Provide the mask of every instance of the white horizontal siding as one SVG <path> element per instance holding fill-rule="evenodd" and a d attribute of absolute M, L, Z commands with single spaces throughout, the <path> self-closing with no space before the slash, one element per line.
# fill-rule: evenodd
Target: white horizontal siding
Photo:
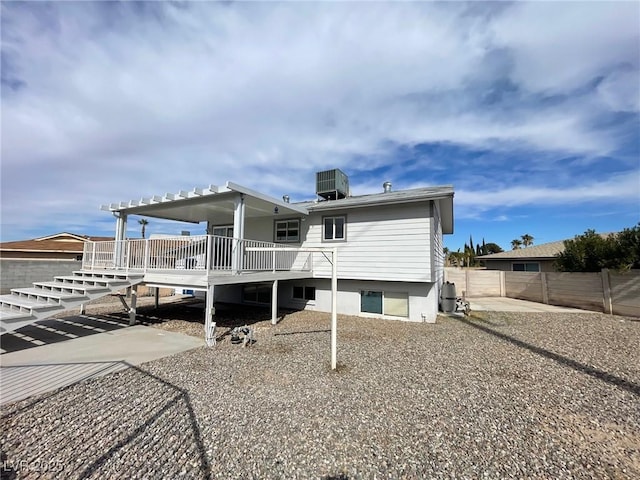
<path fill-rule="evenodd" d="M 432 279 L 431 265 L 430 224 L 430 211 L 429 204 L 425 203 L 357 209 L 327 213 L 314 213 L 305 221 L 306 239 L 302 246 L 309 247 L 335 247 L 339 248 L 338 277 L 343 278 L 371 280 L 408 281 L 426 282 Z M 347 216 L 346 234 L 347 238 L 345 242 L 322 242 L 322 220 L 324 216 L 343 215 Z M 314 256 L 314 272 L 318 277 L 330 276 L 331 272 L 329 262 Z"/>

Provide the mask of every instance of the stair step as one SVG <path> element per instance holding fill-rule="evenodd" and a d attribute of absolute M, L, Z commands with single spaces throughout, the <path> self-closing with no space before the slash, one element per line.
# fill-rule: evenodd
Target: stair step
<path fill-rule="evenodd" d="M 2 307 L 0 310 L 0 320 L 5 321 L 24 319 L 25 320 L 33 316 L 30 313 L 16 310 L 12 310 Z"/>
<path fill-rule="evenodd" d="M 94 278 L 74 276 L 59 276 L 55 277 L 55 281 L 67 285 L 82 285 L 86 282 L 90 283 L 93 282 L 102 285 L 106 286 L 112 280 L 110 279 Z"/>
<path fill-rule="evenodd" d="M 57 292 L 51 291 L 35 288 L 21 288 L 19 289 L 12 289 L 12 292 L 20 295 L 35 296 L 54 299 L 62 301 L 75 300 L 81 301 L 84 297 L 88 299 L 85 295 L 75 293 Z"/>
<path fill-rule="evenodd" d="M 91 271 L 74 271 L 73 274 L 75 277 L 101 279 L 120 280 L 129 282 L 133 281 L 135 283 L 136 280 L 141 280 L 145 277 L 143 273 L 134 273 L 118 271 L 103 271 L 99 272 Z"/>
<path fill-rule="evenodd" d="M 47 292 L 52 291 L 48 289 L 53 289 L 54 293 L 57 289 L 68 290 L 72 290 L 89 294 L 105 292 L 109 292 L 110 288 L 103 286 L 98 286 L 98 287 L 91 285 L 73 284 L 58 282 L 37 282 L 32 285 L 37 288 L 41 288 Z M 74 293 L 72 292 L 62 292 L 65 293 Z"/>
<path fill-rule="evenodd" d="M 17 295 L 2 295 L 0 298 L 0 304 L 5 307 L 10 308 L 14 306 L 42 311 L 50 310 L 60 308 L 58 304 L 48 303 L 50 302 L 39 301 L 25 297 L 21 297 Z"/>

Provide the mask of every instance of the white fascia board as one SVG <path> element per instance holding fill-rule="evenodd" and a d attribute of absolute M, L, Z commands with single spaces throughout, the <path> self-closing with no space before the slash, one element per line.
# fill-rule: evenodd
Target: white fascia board
<path fill-rule="evenodd" d="M 374 200 L 369 199 L 361 202 L 355 202 L 343 203 L 339 200 L 332 200 L 315 203 L 309 206 L 309 210 L 314 211 L 319 211 L 339 209 L 347 209 L 369 207 L 383 205 L 392 205 L 413 203 L 433 200 L 437 201 L 447 197 L 440 195 L 432 196 L 424 195 L 426 196 L 404 197 L 400 197 L 384 199 L 382 198 Z"/>
<path fill-rule="evenodd" d="M 251 189 L 228 181 L 225 186 L 230 190 L 253 197 L 296 212 L 307 216 L 309 213 L 308 209 L 304 207 L 282 201 Z"/>

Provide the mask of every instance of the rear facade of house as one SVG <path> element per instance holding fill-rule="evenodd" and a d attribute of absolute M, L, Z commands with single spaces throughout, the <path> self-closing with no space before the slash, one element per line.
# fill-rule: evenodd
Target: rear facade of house
<path fill-rule="evenodd" d="M 417 321 L 435 321 L 444 269 L 442 207 L 449 208 L 452 192 L 447 188 L 441 186 L 440 190 L 389 191 L 366 196 L 341 198 L 298 204 L 308 210 L 309 215 L 289 215 L 258 219 L 247 223 L 245 231 L 246 238 L 303 248 L 326 247 L 338 247 L 338 314 L 368 316 Z M 331 310 L 331 268 L 329 262 L 322 262 L 314 268 L 312 278 L 281 281 L 278 292 L 278 303 L 283 307 L 314 310 L 327 312 Z M 215 301 L 220 302 L 268 304 L 271 300 L 271 283 L 215 286 Z M 232 226 L 214 225 L 217 232 Z M 451 221 L 443 233 L 451 233 Z"/>

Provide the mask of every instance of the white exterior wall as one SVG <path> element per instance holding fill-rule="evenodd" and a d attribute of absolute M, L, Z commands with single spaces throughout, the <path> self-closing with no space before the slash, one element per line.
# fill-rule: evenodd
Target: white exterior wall
<path fill-rule="evenodd" d="M 433 202 L 431 222 L 432 240 L 431 244 L 432 280 L 435 284 L 438 299 L 439 298 L 442 285 L 444 281 L 444 271 L 445 257 L 443 247 L 443 237 L 440 210 L 438 202 Z"/>
<path fill-rule="evenodd" d="M 276 215 L 247 221 L 245 228 L 245 238 L 273 242 L 275 220 L 299 218 L 302 243 L 288 244 L 294 247 L 338 247 L 338 314 L 349 315 L 394 318 L 420 322 L 434 322 L 438 311 L 440 286 L 443 280 L 444 256 L 442 250 L 442 231 L 437 203 L 430 201 L 405 204 L 355 208 L 325 212 L 314 212 L 307 217 Z M 327 258 L 316 252 L 313 256 L 313 267 L 315 279 L 281 282 L 279 286 L 279 306 L 287 308 L 308 309 L 326 312 L 331 312 L 331 291 L 330 286 L 331 266 Z M 360 312 L 361 290 L 370 290 L 409 293 L 409 317 L 391 317 Z M 346 241 L 326 242 L 322 241 L 324 217 L 346 215 Z M 241 286 L 228 286 L 223 289 L 216 287 L 216 301 L 241 302 Z M 316 301 L 308 302 L 292 299 L 293 285 L 316 287 Z"/>
<path fill-rule="evenodd" d="M 245 227 L 245 238 L 253 240 L 256 240 L 268 242 L 274 242 L 274 222 L 277 220 L 283 220 L 293 218 L 299 218 L 301 217 L 289 216 L 275 216 L 269 217 L 256 218 L 247 220 Z M 298 246 L 301 244 L 292 244 L 292 246 Z"/>
<path fill-rule="evenodd" d="M 302 247 L 338 247 L 338 277 L 342 279 L 351 279 L 418 282 L 432 282 L 431 243 L 431 210 L 429 202 L 410 204 L 358 208 L 337 211 L 312 213 L 303 224 L 302 230 L 306 235 Z M 346 215 L 346 241 L 330 242 L 322 242 L 323 217 Z M 331 274 L 330 264 L 319 255 L 314 255 L 314 273 L 317 277 L 328 278 Z"/>
<path fill-rule="evenodd" d="M 435 322 L 438 308 L 437 290 L 432 283 L 388 282 L 347 280 L 339 280 L 338 285 L 338 313 L 344 315 L 362 316 L 423 322 L 424 321 L 431 323 Z M 279 306 L 288 308 L 305 309 L 324 312 L 331 312 L 331 291 L 330 280 L 308 280 L 281 282 L 279 289 Z M 360 291 L 367 290 L 408 293 L 409 305 L 409 317 L 394 317 L 360 312 L 361 300 Z M 316 286 L 316 300 L 307 302 L 292 299 L 293 285 L 300 286 Z"/>

